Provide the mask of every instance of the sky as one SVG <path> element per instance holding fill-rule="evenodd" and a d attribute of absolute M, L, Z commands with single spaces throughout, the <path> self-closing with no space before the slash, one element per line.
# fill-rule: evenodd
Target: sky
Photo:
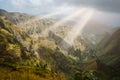
<path fill-rule="evenodd" d="M 19 12 L 32 14 L 36 15 L 41 14 L 50 13 L 61 10 L 66 9 L 66 10 L 69 9 L 74 9 L 80 7 L 88 7 L 93 9 L 97 12 L 94 13 L 94 17 L 93 18 L 100 20 L 102 23 L 102 21 L 106 22 L 106 23 L 111 25 L 118 26 L 120 25 L 120 0 L 0 0 L 0 8 L 3 9 L 4 9 L 11 12 Z M 102 19 L 103 17 L 104 19 L 104 20 Z"/>

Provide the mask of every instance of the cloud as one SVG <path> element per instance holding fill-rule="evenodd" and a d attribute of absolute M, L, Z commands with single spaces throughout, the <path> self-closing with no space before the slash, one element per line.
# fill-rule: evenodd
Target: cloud
<path fill-rule="evenodd" d="M 3 8 L 4 7 L 10 10 L 10 8 L 15 10 L 21 10 L 25 12 L 26 11 L 27 13 L 27 11 L 32 13 L 37 12 L 37 13 L 42 12 L 50 12 L 61 9 L 61 8 L 63 9 L 71 7 L 81 7 L 79 6 L 85 7 L 89 7 L 93 8 L 97 10 L 108 12 L 120 13 L 120 0 L 7 0 L 9 1 L 0 0 L 0 6 L 1 4 Z M 3 4 L 4 2 L 4 6 Z"/>
<path fill-rule="evenodd" d="M 57 2 L 55 3 L 68 4 L 66 5 L 77 6 L 82 6 L 95 8 L 95 9 L 103 11 L 115 12 L 119 12 L 120 14 L 120 8 L 119 10 L 120 6 L 120 0 L 53 0 Z"/>
<path fill-rule="evenodd" d="M 11 0 L 12 4 L 18 7 L 23 8 L 37 8 L 46 7 L 44 6 L 49 7 L 47 6 L 53 4 L 52 3 L 52 0 Z"/>
<path fill-rule="evenodd" d="M 79 6 L 90 7 L 100 10 L 107 11 L 116 12 L 120 12 L 120 8 L 119 10 L 120 6 L 120 1 L 118 0 L 12 0 L 13 5 L 15 5 L 15 4 L 19 6 L 20 7 L 36 8 L 54 8 L 59 7 L 65 5 L 70 6 L 74 6 L 78 7 Z"/>

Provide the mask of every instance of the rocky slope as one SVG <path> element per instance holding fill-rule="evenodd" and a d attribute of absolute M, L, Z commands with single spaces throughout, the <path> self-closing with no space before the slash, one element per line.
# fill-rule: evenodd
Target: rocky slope
<path fill-rule="evenodd" d="M 67 54 L 71 54 L 71 52 L 74 56 L 73 52 L 74 54 L 76 50 L 79 51 L 79 52 L 76 54 L 80 55 L 82 54 L 79 54 L 81 50 L 82 51 L 84 51 L 87 47 L 87 45 L 91 45 L 92 47 L 92 45 L 91 41 L 86 38 L 83 37 L 85 36 L 80 35 L 74 40 L 73 45 L 69 45 L 68 42 L 65 42 L 64 39 L 67 34 L 71 31 L 72 27 L 64 24 L 60 24 L 58 25 L 59 27 L 53 31 L 51 32 L 54 34 L 50 35 L 49 30 L 46 34 L 48 35 L 47 36 L 45 35 L 44 37 L 43 33 L 41 36 L 41 33 L 45 31 L 47 29 L 53 26 L 57 23 L 55 20 L 47 18 L 42 18 L 39 16 L 29 16 L 31 15 L 26 16 L 26 14 L 18 13 L 15 14 L 20 15 L 25 19 L 22 20 L 20 16 L 17 17 L 19 21 L 17 23 L 18 26 L 23 28 L 24 31 L 30 36 L 34 38 L 35 41 L 37 38 L 41 38 L 39 40 L 40 45 L 41 44 L 40 46 L 48 47 L 52 49 L 56 49 L 57 46 L 62 52 L 63 50 L 63 54 L 65 51 Z M 0 14 L 5 16 L 13 23 L 16 24 L 16 23 L 17 22 L 13 21 L 14 20 L 16 20 L 14 16 L 10 15 L 12 13 L 6 12 L 8 11 L 1 10 L 1 13 Z M 47 44 L 43 44 L 44 41 Z M 8 16 L 12 17 L 10 18 L 6 16 Z M 69 47 L 73 47 L 69 49 L 68 49 Z M 52 39 L 47 39 L 50 38 Z M 60 43 L 63 42 L 62 44 Z M 14 19 L 12 20 L 10 19 Z M 25 16 L 27 17 L 24 17 Z M 53 46 L 50 46 L 51 45 Z"/>
<path fill-rule="evenodd" d="M 120 51 L 120 36 L 119 38 L 120 33 L 120 29 L 118 29 L 118 27 L 116 32 L 112 34 L 106 33 L 104 38 L 96 46 L 92 44 L 92 38 L 95 37 L 89 38 L 92 37 L 88 35 L 86 36 L 80 35 L 74 40 L 74 44 L 72 45 L 71 45 L 66 41 L 64 39 L 67 34 L 72 28 L 72 27 L 61 24 L 59 25 L 60 27 L 54 31 L 48 31 L 47 36 L 43 37 L 44 36 L 39 36 L 41 32 L 48 28 L 56 23 L 54 20 L 50 19 L 41 19 L 27 14 L 19 13 L 15 13 L 13 12 L 11 13 L 4 10 L 0 10 L 0 22 L 0 74 L 1 78 L 6 79 L 10 79 L 15 78 L 15 80 L 22 79 L 20 80 L 25 80 L 29 78 L 31 80 L 105 80 L 103 79 L 110 80 L 119 80 L 120 68 L 119 69 L 120 65 L 119 66 L 120 60 L 119 61 Z M 96 29 L 97 24 L 98 25 L 102 25 L 97 23 L 95 27 L 89 28 L 84 29 L 85 33 L 87 30 L 88 34 L 92 33 L 96 35 L 99 37 L 98 34 L 102 34 L 105 30 L 106 31 L 108 27 L 104 28 L 106 29 L 101 28 L 100 32 L 98 33 L 94 30 L 91 29 Z M 2 75 L 2 71 L 5 74 L 7 75 Z M 10 74 L 6 73 L 10 72 Z M 10 76 L 15 75 L 12 77 Z M 24 74 L 23 76 L 21 75 Z"/>
<path fill-rule="evenodd" d="M 8 74 L 5 72 L 3 73 L 7 74 L 7 75 L 2 77 L 3 79 L 7 76 L 9 77 L 7 78 L 9 79 L 14 78 L 10 76 L 14 74 L 16 77 L 15 78 L 15 79 L 19 79 L 17 76 L 17 75 L 21 75 L 24 71 L 24 74 L 26 74 L 24 79 L 23 78 L 23 76 L 19 77 L 22 78 L 20 79 L 26 80 L 27 76 L 32 79 L 37 78 L 41 80 L 62 80 L 78 80 L 75 78 L 82 78 L 89 75 L 89 73 L 87 72 L 88 74 L 83 74 L 81 71 L 81 67 L 79 67 L 83 64 L 77 62 L 80 60 L 75 57 L 81 57 L 81 52 L 79 49 L 77 50 L 73 48 L 70 50 L 72 51 L 68 52 L 74 56 L 68 55 L 67 56 L 58 48 L 61 48 L 62 45 L 59 44 L 59 40 L 63 42 L 64 40 L 61 38 L 63 37 L 60 33 L 59 36 L 56 36 L 56 34 L 52 33 L 52 37 L 49 35 L 48 37 L 44 38 L 39 37 L 39 39 L 36 39 L 31 36 L 31 34 L 25 32 L 22 28 L 10 23 L 4 16 L 0 18 L 0 54 L 0 67 L 2 71 L 2 68 L 8 71 L 13 71 L 13 73 L 12 73 L 8 76 Z M 80 39 L 84 43 L 84 39 L 83 40 L 81 38 L 77 38 L 79 43 Z M 31 76 L 30 74 L 34 75 L 35 76 L 34 78 L 29 77 Z M 84 77 L 80 76 L 78 76 L 78 74 L 82 74 Z M 65 46 L 66 45 L 69 43 L 65 42 Z M 29 71 L 28 75 L 27 74 L 26 75 L 27 71 Z M 86 46 L 85 42 L 83 45 Z M 1 77 L 2 75 L 3 74 L 0 74 Z M 80 65 L 80 66 L 78 65 L 79 63 Z M 23 70 L 22 71 L 22 72 L 19 71 Z M 15 74 L 17 74 L 16 76 Z M 50 39 L 51 38 L 53 39 Z M 43 43 L 44 42 L 46 43 Z"/>
<path fill-rule="evenodd" d="M 36 33 L 40 33 L 42 31 L 40 30 L 44 30 L 47 26 L 48 27 L 53 24 L 54 21 L 51 19 L 41 19 L 41 16 L 35 16 L 23 13 L 13 12 L 8 12 L 2 9 L 0 9 L 0 16 L 5 16 L 10 22 L 11 20 L 11 23 L 18 25 L 20 27 L 24 28 L 27 33 L 32 34 L 34 33 L 32 32 Z"/>
<path fill-rule="evenodd" d="M 0 16 L 4 16 L 10 21 L 15 24 L 22 22 L 24 22 L 28 20 L 29 19 L 33 18 L 35 16 L 32 16 L 28 14 L 15 12 L 8 12 L 2 9 L 0 9 Z"/>
<path fill-rule="evenodd" d="M 22 30 L 18 28 L 14 25 L 12 25 L 9 21 L 4 18 L 6 17 L 1 17 L 0 20 L 0 35 L 1 33 L 0 37 L 1 45 L 0 43 L 1 52 L 0 50 L 2 57 L 5 55 L 9 55 L 12 57 L 7 56 L 9 57 L 4 57 L 5 59 L 4 58 L 5 62 L 7 58 L 9 61 L 15 61 L 14 57 L 15 58 L 18 58 L 19 60 L 25 58 L 23 57 L 28 57 L 26 56 L 22 56 L 24 55 L 28 55 L 33 52 L 31 50 L 30 48 L 32 48 L 32 39 Z"/>
<path fill-rule="evenodd" d="M 25 80 L 29 78 L 31 80 L 69 80 L 73 80 L 76 78 L 77 70 L 78 72 L 80 71 L 76 69 L 80 69 L 79 65 L 78 67 L 76 62 L 72 57 L 66 56 L 56 47 L 55 49 L 51 49 L 50 47 L 41 46 L 40 40 L 37 40 L 39 41 L 33 39 L 20 28 L 15 25 L 11 23 L 4 17 L 0 17 L 0 73 L 1 79 L 12 79 L 14 78 L 16 80 L 20 79 Z M 5 75 L 2 74 L 4 73 Z M 8 73 L 9 71 L 9 75 Z M 22 75 L 23 74 L 25 75 Z"/>
<path fill-rule="evenodd" d="M 120 61 L 120 35 L 119 37 L 120 33 L 120 28 L 118 29 L 116 30 L 118 31 L 116 31 L 111 35 L 108 36 L 107 34 L 104 39 L 98 44 L 97 50 L 98 60 L 97 59 L 98 70 L 105 74 L 111 78 L 118 77 L 119 80 L 120 78 L 119 79 L 120 73 L 120 63 L 119 65 Z M 117 78 L 114 79 L 117 80 Z"/>
<path fill-rule="evenodd" d="M 67 60 L 69 62 L 66 57 L 63 57 L 65 56 L 61 54 L 63 53 L 58 54 L 56 51 L 52 51 L 51 49 L 37 47 L 37 43 L 38 45 L 39 43 L 33 41 L 31 37 L 30 37 L 21 29 L 12 24 L 7 20 L 6 21 L 5 17 L 0 17 L 0 70 L 2 70 L 2 68 L 8 71 L 10 71 L 12 70 L 9 75 L 5 72 L 3 72 L 7 75 L 5 76 L 2 76 L 1 71 L 0 73 L 1 79 L 5 79 L 6 76 L 9 77 L 6 79 L 13 79 L 12 74 L 14 75 L 15 79 L 16 80 L 21 78 L 22 80 L 26 80 L 28 75 L 30 79 L 31 77 L 31 80 L 35 79 L 36 80 L 36 78 L 41 80 L 53 80 L 54 77 L 54 80 L 58 80 L 62 78 L 64 80 L 65 78 L 63 73 L 62 75 L 62 70 L 62 69 L 66 69 L 68 68 L 63 68 L 59 69 L 61 72 L 61 73 L 54 73 L 58 70 L 56 70 L 57 67 L 61 67 L 62 65 L 57 64 L 56 61 L 56 59 L 59 59 L 59 54 L 60 55 L 64 58 L 63 59 L 60 60 L 66 59 L 65 62 L 66 64 Z M 22 75 L 23 71 L 25 73 L 24 76 L 19 77 L 15 74 Z M 58 63 L 60 61 L 58 60 L 57 60 Z M 51 68 L 54 66 L 55 68 Z M 32 77 L 30 76 L 35 75 Z M 29 71 L 29 73 L 26 72 Z M 46 62 L 49 61 L 48 63 Z M 56 58 L 57 56 L 58 58 Z M 62 62 L 61 60 L 60 62 Z M 57 54 L 54 54 L 55 53 Z"/>
<path fill-rule="evenodd" d="M 88 22 L 84 28 L 83 29 L 83 35 L 88 39 L 94 44 L 98 43 L 98 42 L 102 40 L 100 39 L 102 39 L 104 35 L 113 33 L 113 28 L 114 30 L 113 26 L 104 24 L 96 21 L 95 20 L 92 20 L 88 21 Z"/>

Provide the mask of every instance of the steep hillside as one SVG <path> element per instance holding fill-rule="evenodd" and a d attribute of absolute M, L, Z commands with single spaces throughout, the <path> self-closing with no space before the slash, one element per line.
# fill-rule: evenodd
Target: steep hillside
<path fill-rule="evenodd" d="M 19 60 L 26 56 L 22 56 L 25 55 L 29 55 L 32 51 L 30 50 L 32 43 L 32 39 L 22 30 L 18 28 L 14 25 L 12 25 L 9 21 L 4 18 L 6 17 L 2 17 L 1 19 L 0 17 L 0 39 L 1 43 L 0 45 L 1 51 L 0 51 L 3 58 L 3 55 L 9 55 L 12 57 L 7 56 L 9 57 L 4 57 L 6 62 L 6 58 L 7 59 L 10 61 L 15 61 L 14 57 L 19 59 Z M 12 59 L 9 59 L 10 58 Z"/>
<path fill-rule="evenodd" d="M 110 30 L 111 28 L 112 30 L 112 26 L 101 23 L 94 20 L 90 20 L 85 27 L 84 26 L 83 32 L 88 33 L 96 34 L 99 35 L 104 33 L 105 32 L 109 32 Z"/>
<path fill-rule="evenodd" d="M 8 12 L 2 9 L 0 9 L 0 16 L 4 16 L 10 21 L 15 24 L 22 22 L 24 22 L 28 20 L 29 19 L 33 18 L 35 17 L 28 14 L 15 12 Z"/>
<path fill-rule="evenodd" d="M 66 56 L 62 53 L 58 47 L 54 47 L 54 49 L 53 49 L 50 47 L 45 46 L 45 42 L 44 44 L 43 41 L 43 39 L 37 40 L 32 38 L 27 34 L 24 31 L 24 30 L 11 23 L 4 17 L 0 17 L 0 76 L 2 80 L 7 79 L 12 80 L 13 78 L 16 80 L 20 79 L 23 80 L 29 79 L 30 80 L 76 80 L 78 72 L 81 72 L 81 67 L 78 66 L 77 61 L 79 60 L 73 59 L 75 57 L 70 56 Z M 49 45 L 57 45 L 53 43 L 52 43 Z M 77 51 L 77 56 L 80 52 Z M 85 74 L 82 75 L 86 76 Z M 43 44 L 41 45 L 42 42 Z M 79 77 L 81 77 L 80 75 Z M 49 39 L 48 40 L 49 42 Z"/>
<path fill-rule="evenodd" d="M 10 80 L 14 78 L 16 80 L 20 79 L 23 80 L 29 79 L 30 80 L 70 80 L 89 79 L 94 79 L 95 77 L 95 76 L 90 74 L 94 72 L 95 71 L 89 71 L 92 68 L 87 69 L 88 71 L 84 71 L 86 66 L 92 62 L 83 63 L 79 62 L 80 60 L 75 57 L 73 57 L 79 55 L 81 57 L 79 54 L 81 54 L 80 50 L 77 50 L 72 53 L 72 50 L 70 53 L 74 55 L 72 56 L 70 55 L 64 55 L 58 47 L 54 47 L 54 49 L 53 49 L 50 47 L 44 46 L 44 43 L 42 42 L 44 39 L 39 38 L 39 40 L 34 39 L 24 32 L 24 30 L 20 28 L 15 25 L 11 24 L 5 17 L 1 17 L 0 20 L 0 73 L 1 79 L 10 79 Z M 52 39 L 56 38 L 61 38 L 55 35 L 54 34 L 54 38 L 52 36 Z M 60 40 L 64 40 L 62 39 L 58 39 L 55 41 Z M 57 44 L 51 43 L 52 45 L 56 45 Z M 48 41 L 51 39 L 47 38 L 44 40 L 48 39 Z M 65 42 L 66 44 L 68 43 L 66 42 Z M 42 45 L 40 44 L 43 43 Z M 83 65 L 84 63 L 84 67 Z M 74 51 L 74 48 L 73 49 Z M 4 74 L 6 75 L 3 75 Z"/>
<path fill-rule="evenodd" d="M 15 80 L 21 79 L 19 80 L 27 80 L 25 79 L 34 80 L 119 80 L 120 68 L 119 69 L 120 65 L 119 66 L 120 60 L 120 53 L 120 36 L 119 38 L 120 33 L 120 29 L 116 28 L 115 30 L 118 29 L 114 34 L 111 30 L 111 27 L 108 31 L 108 26 L 101 24 L 98 22 L 92 21 L 88 22 L 88 24 L 83 30 L 83 35 L 80 35 L 74 39 L 73 44 L 68 44 L 70 43 L 65 40 L 65 38 L 71 30 L 73 26 L 69 26 L 64 24 L 59 24 L 57 29 L 53 30 L 49 30 L 49 28 L 55 26 L 53 25 L 57 23 L 55 20 L 47 18 L 42 18 L 38 15 L 37 17 L 26 14 L 20 13 L 8 12 L 4 10 L 0 10 L 0 22 L 0 77 L 4 80 L 8 79 L 13 80 L 11 79 L 15 78 Z M 41 35 L 41 32 L 45 32 L 46 30 L 47 28 L 48 30 L 46 34 L 48 35 Z M 105 37 L 103 38 L 103 34 Z M 95 44 L 99 42 L 99 44 Z M 7 75 L 2 75 L 5 74 Z"/>
<path fill-rule="evenodd" d="M 111 33 L 109 34 L 113 33 L 113 26 L 104 24 L 96 21 L 95 20 L 92 20 L 88 21 L 88 22 L 85 27 L 84 26 L 82 33 L 83 31 L 83 35 L 93 43 L 95 44 L 99 42 L 103 37 L 105 35 L 109 33 Z"/>
<path fill-rule="evenodd" d="M 10 21 L 12 22 L 10 23 L 16 24 L 18 26 L 23 28 L 27 33 L 31 34 L 35 33 L 39 33 L 46 28 L 53 24 L 54 21 L 51 19 L 42 19 L 41 16 L 35 16 L 23 13 L 13 12 L 8 12 L 2 9 L 0 9 L 0 16 L 4 16 Z"/>
<path fill-rule="evenodd" d="M 18 25 L 18 26 L 23 28 L 25 32 L 29 34 L 30 36 L 34 36 L 35 38 L 35 36 L 40 37 L 40 35 L 43 37 L 45 36 L 40 34 L 45 31 L 46 29 L 50 29 L 48 28 L 55 26 L 53 25 L 58 23 L 56 21 L 56 20 L 48 18 L 44 18 L 40 16 L 34 16 L 26 14 L 20 13 L 8 12 L 4 10 L 0 10 L 0 15 L 3 16 L 7 16 L 5 17 L 13 23 Z M 74 26 L 75 25 L 71 26 L 70 26 L 66 24 L 61 24 L 57 25 L 57 29 L 56 29 L 52 31 L 56 36 L 57 34 L 59 38 L 60 36 L 63 40 L 65 38 Z M 85 50 L 87 45 L 90 44 L 88 45 L 92 45 L 91 41 L 88 39 L 86 37 L 85 39 L 83 35 L 79 35 L 74 41 L 74 43 L 75 44 L 71 45 L 78 49 Z M 16 20 L 16 15 L 17 17 L 17 24 L 15 20 Z M 13 15 L 10 14 L 17 14 L 13 16 Z M 46 33 L 49 34 L 49 31 Z M 49 37 L 49 36 L 50 35 L 46 36 Z M 10 19 L 9 17 L 10 15 Z M 24 19 L 21 19 L 22 18 Z M 54 37 L 53 38 L 54 40 Z"/>
<path fill-rule="evenodd" d="M 62 74 L 62 71 L 61 72 L 61 73 L 55 73 L 57 67 L 58 67 L 62 66 L 55 63 L 56 59 L 60 59 L 55 57 L 53 55 L 53 53 L 56 53 L 50 49 L 50 50 L 46 48 L 40 48 L 36 47 L 36 44 L 40 44 L 38 43 L 33 41 L 31 37 L 30 37 L 21 29 L 12 24 L 7 20 L 6 21 L 5 17 L 0 17 L 0 73 L 1 79 L 8 79 L 10 80 L 14 78 L 16 80 L 20 79 L 25 80 L 29 78 L 31 80 L 50 80 L 60 80 L 62 78 L 63 80 L 65 79 L 64 74 Z M 55 64 L 56 64 L 55 68 L 50 67 L 50 64 L 52 67 L 52 63 L 54 65 L 52 62 L 52 59 Z M 58 56 L 61 55 L 63 57 L 62 53 L 58 54 L 54 54 L 54 55 Z M 65 57 L 62 59 L 66 58 L 65 63 L 67 60 L 67 58 Z M 4 76 L 2 75 L 4 72 Z M 49 61 L 49 63 L 46 62 Z M 62 70 L 62 69 L 58 69 L 61 70 Z M 62 62 L 61 60 L 60 62 Z M 51 58 L 48 58 L 49 57 Z M 23 74 L 25 75 L 22 75 Z"/>
<path fill-rule="evenodd" d="M 97 49 L 98 61 L 97 62 L 98 66 L 98 70 L 102 71 L 107 75 L 110 77 L 114 78 L 115 77 L 119 77 L 120 75 L 120 63 L 119 65 L 120 61 L 120 35 L 119 37 L 120 33 L 120 27 L 118 30 L 113 33 L 113 34 L 108 36 L 108 35 L 104 38 L 98 46 Z"/>

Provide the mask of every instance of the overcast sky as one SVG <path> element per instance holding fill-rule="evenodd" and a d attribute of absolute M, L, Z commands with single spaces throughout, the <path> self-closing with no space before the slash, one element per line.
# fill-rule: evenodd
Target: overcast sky
<path fill-rule="evenodd" d="M 118 23 L 118 19 L 120 22 L 120 0 L 0 0 L 0 8 L 3 9 L 4 9 L 8 11 L 16 12 L 20 12 L 32 14 L 36 14 L 49 13 L 59 10 L 66 9 L 73 9 L 77 7 L 88 7 L 92 8 L 96 10 L 99 16 L 104 16 L 102 17 L 112 19 L 114 20 L 114 24 L 117 25 L 119 25 L 120 23 L 119 21 Z M 112 22 L 112 20 L 108 20 L 111 22 Z"/>

